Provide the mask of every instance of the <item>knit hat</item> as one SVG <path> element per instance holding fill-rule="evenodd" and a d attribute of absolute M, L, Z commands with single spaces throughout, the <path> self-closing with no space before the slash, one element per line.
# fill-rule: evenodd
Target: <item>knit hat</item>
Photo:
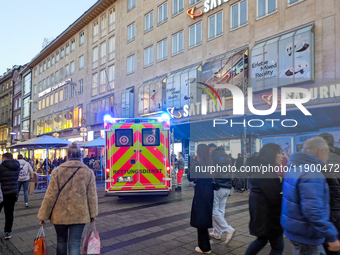
<path fill-rule="evenodd" d="M 323 138 L 329 146 L 333 147 L 335 142 L 333 135 L 329 133 L 323 133 L 319 135 L 318 136 Z"/>

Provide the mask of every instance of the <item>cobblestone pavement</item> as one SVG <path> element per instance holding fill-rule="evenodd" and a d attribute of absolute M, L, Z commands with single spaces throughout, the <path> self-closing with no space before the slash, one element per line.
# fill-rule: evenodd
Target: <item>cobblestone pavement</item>
<path fill-rule="evenodd" d="M 100 233 L 102 247 L 101 254 L 117 254 L 121 255 L 128 254 L 142 255 L 155 254 L 172 254 L 176 255 L 197 254 L 194 249 L 197 245 L 197 231 L 189 225 L 191 205 L 193 193 L 193 186 L 189 186 L 188 182 L 184 181 L 182 192 L 174 192 L 167 197 L 156 196 L 150 197 L 119 198 L 115 197 L 104 197 L 103 184 L 98 184 L 99 212 L 96 225 Z M 22 195 L 20 195 L 19 200 L 15 208 L 15 217 L 12 235 L 12 239 L 4 241 L 4 234 L 0 230 L 0 254 L 18 254 L 29 255 L 33 254 L 33 241 L 39 229 L 38 220 L 36 216 L 45 193 L 40 192 L 29 197 L 29 208 L 25 208 Z M 221 241 L 212 240 L 212 254 L 226 254 L 235 255 L 244 254 L 247 247 L 255 238 L 249 235 L 248 226 L 249 219 L 248 206 L 248 192 L 243 193 L 233 193 L 228 199 L 226 214 L 226 219 L 236 230 L 235 238 L 226 246 L 223 237 Z M 47 222 L 45 230 L 49 255 L 55 254 L 56 236 L 53 226 Z M 292 254 L 290 242 L 285 238 L 285 255 Z M 4 216 L 3 211 L 0 215 L 0 229 L 2 230 L 4 222 Z M 268 245 L 259 255 L 269 254 L 270 249 Z"/>

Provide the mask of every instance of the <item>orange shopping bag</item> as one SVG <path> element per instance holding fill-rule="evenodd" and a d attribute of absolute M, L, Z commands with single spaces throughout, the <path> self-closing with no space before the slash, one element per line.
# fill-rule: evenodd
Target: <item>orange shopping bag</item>
<path fill-rule="evenodd" d="M 34 255 L 47 255 L 46 246 L 46 244 L 45 235 L 44 230 L 42 225 L 38 232 L 38 234 L 34 241 Z"/>

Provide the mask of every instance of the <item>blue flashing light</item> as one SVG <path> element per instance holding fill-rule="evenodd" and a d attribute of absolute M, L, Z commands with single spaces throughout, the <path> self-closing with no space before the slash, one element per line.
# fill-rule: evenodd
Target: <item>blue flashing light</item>
<path fill-rule="evenodd" d="M 110 121 L 112 117 L 111 116 L 107 114 L 107 115 L 104 116 L 104 122 L 109 121 Z"/>
<path fill-rule="evenodd" d="M 161 115 L 161 119 L 166 120 L 170 120 L 170 117 L 168 113 L 164 113 Z"/>

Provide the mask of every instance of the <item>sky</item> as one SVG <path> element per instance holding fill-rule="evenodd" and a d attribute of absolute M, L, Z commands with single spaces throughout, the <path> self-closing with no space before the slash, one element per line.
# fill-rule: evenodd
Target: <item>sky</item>
<path fill-rule="evenodd" d="M 60 34 L 71 24 L 93 5 L 98 0 L 11 0 L 9 1 L 0 1 L 0 75 L 1 75 L 14 65 L 23 65 L 27 63 L 42 50 L 42 45 L 45 38 L 55 38 Z"/>

